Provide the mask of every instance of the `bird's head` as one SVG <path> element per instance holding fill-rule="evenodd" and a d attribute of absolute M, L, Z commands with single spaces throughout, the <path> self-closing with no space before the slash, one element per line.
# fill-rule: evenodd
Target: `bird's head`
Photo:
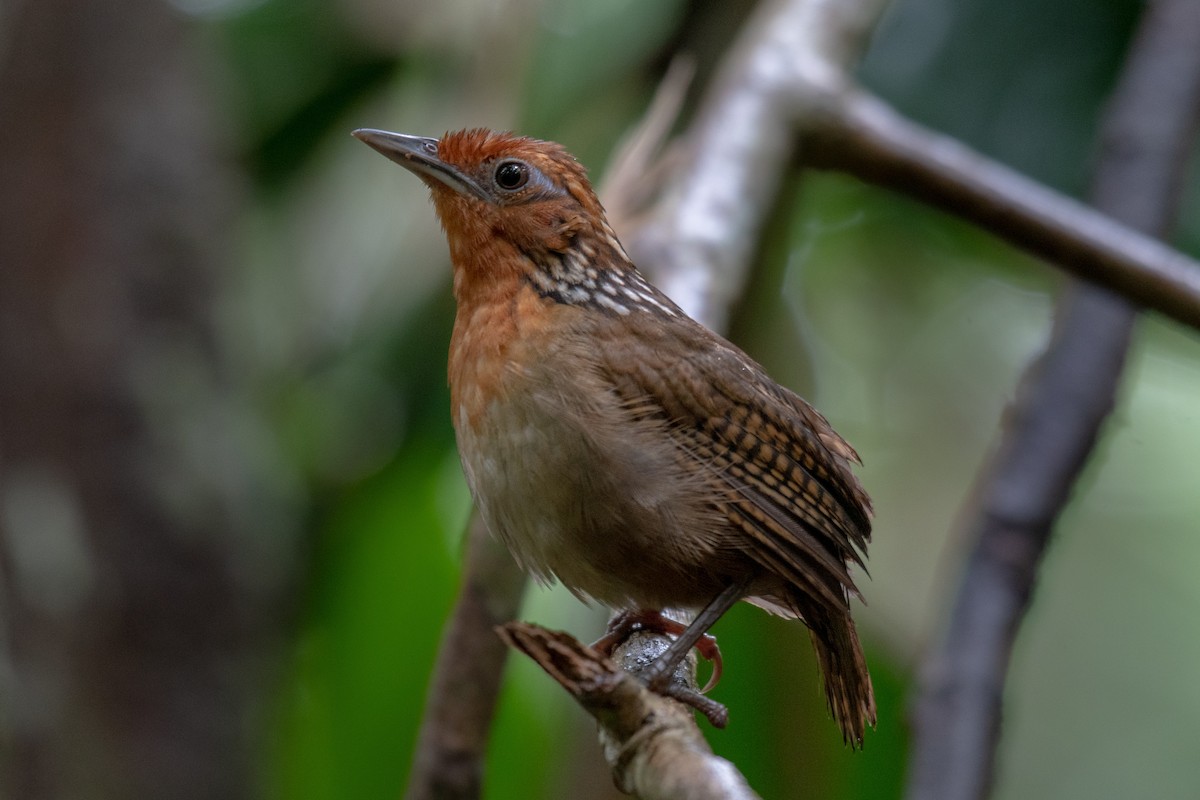
<path fill-rule="evenodd" d="M 547 274 L 558 276 L 573 263 L 628 262 L 608 225 L 582 165 L 559 144 L 482 129 L 472 129 L 448 133 L 437 139 L 362 128 L 353 135 L 421 178 L 429 186 L 438 217 L 446 233 L 455 269 L 456 294 L 478 281 L 494 282 L 508 273 L 535 272 L 532 277 L 544 281 Z"/>

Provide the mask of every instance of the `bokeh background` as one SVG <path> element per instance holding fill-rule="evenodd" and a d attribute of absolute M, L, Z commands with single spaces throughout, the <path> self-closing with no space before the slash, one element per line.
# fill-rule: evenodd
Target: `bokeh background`
<path fill-rule="evenodd" d="M 201 153 L 182 140 L 174 158 L 220 164 L 220 232 L 208 238 L 212 348 L 223 367 L 223 401 L 214 404 L 174 351 L 157 352 L 150 392 L 186 417 L 210 420 L 179 445 L 198 450 L 239 499 L 253 541 L 242 579 L 273 596 L 277 607 L 248 754 L 263 797 L 300 800 L 393 798 L 402 793 L 441 629 L 456 592 L 469 500 L 454 451 L 444 367 L 453 311 L 446 249 L 421 183 L 348 136 L 355 127 L 376 127 L 427 135 L 466 126 L 493 126 L 562 142 L 602 180 L 607 158 L 643 113 L 671 58 L 685 52 L 697 60 L 693 105 L 755 4 L 738 0 L 177 0 L 163 5 L 217 154 Z M 860 452 L 877 513 L 865 607 L 858 614 L 879 696 L 879 725 L 860 754 L 846 751 L 825 710 L 806 632 L 751 608 L 734 609 L 717 627 L 728 671 L 715 697 L 731 707 L 732 724 L 708 737 L 764 797 L 886 798 L 900 795 L 906 751 L 906 710 L 919 657 L 944 620 L 963 549 L 949 534 L 993 443 L 1021 370 L 1045 343 L 1061 275 L 971 226 L 843 176 L 796 170 L 767 229 L 750 288 L 734 315 L 731 337 L 822 410 Z M 1200 786 L 1200 580 L 1200 491 L 1195 460 L 1200 434 L 1200 351 L 1195 333 L 1153 316 L 1142 323 L 1117 412 L 1060 526 L 1014 655 L 997 779 L 997 798 L 1193 798 Z M 895 0 L 860 69 L 863 83 L 910 116 L 1071 195 L 1086 191 L 1098 120 L 1143 5 L 1132 0 Z M 509 665 L 487 765 L 488 798 L 602 798 L 614 795 L 589 722 L 539 670 L 516 658 Z M 606 619 L 560 589 L 529 590 L 522 616 L 591 639 Z M 0 74 L 15 48 L 16 21 L 38 0 L 0 2 Z M 1200 254 L 1200 208 L 1193 179 L 1174 244 Z M 140 14 L 138 3 L 115 3 L 110 14 Z"/>

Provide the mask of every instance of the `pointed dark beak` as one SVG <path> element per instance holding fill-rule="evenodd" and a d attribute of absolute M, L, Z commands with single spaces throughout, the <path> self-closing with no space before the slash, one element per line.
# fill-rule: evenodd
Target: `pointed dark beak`
<path fill-rule="evenodd" d="M 431 181 L 437 181 L 460 193 L 487 201 L 491 199 L 473 179 L 461 172 L 458 168 L 441 160 L 438 155 L 438 140 L 434 138 L 413 136 L 374 129 L 357 129 L 351 134 L 396 163 L 404 167 L 432 186 Z"/>

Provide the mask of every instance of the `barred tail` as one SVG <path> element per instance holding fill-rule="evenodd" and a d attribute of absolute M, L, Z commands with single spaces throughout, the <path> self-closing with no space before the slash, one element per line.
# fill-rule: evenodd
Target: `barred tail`
<path fill-rule="evenodd" d="M 796 604 L 809 628 L 824 682 L 825 694 L 830 711 L 843 732 L 844 740 L 854 747 L 861 747 L 866 726 L 876 724 L 876 709 L 871 680 L 853 621 L 848 610 L 830 608 L 809 598 L 805 598 Z"/>

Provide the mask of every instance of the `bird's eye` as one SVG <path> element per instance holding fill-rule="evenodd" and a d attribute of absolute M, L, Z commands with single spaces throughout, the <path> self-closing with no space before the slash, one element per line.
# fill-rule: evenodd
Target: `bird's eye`
<path fill-rule="evenodd" d="M 529 181 L 529 168 L 523 163 L 516 161 L 504 161 L 497 166 L 494 173 L 494 179 L 497 186 L 506 191 L 513 191 L 524 186 Z"/>

